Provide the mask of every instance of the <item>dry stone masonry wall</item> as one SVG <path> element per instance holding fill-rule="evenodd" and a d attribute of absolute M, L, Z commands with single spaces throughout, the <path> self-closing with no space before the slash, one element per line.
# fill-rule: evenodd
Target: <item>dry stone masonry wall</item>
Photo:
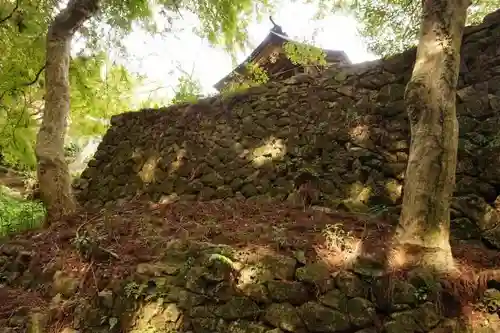
<path fill-rule="evenodd" d="M 146 332 L 227 333 L 305 333 L 309 332 L 334 333 L 420 333 L 467 332 L 454 313 L 458 308 L 439 306 L 444 296 L 450 305 L 453 299 L 450 295 L 445 296 L 439 282 L 430 280 L 424 275 L 414 271 L 407 281 L 358 274 L 345 270 L 332 271 L 323 261 L 309 262 L 290 256 L 270 252 L 262 253 L 206 243 L 174 241 L 165 245 L 165 255 L 161 261 L 139 263 L 134 272 L 127 280 L 114 279 L 100 280 L 100 291 L 92 297 L 76 298 L 85 276 L 75 276 L 70 272 L 59 270 L 43 272 L 48 286 L 47 290 L 53 297 L 51 308 L 34 310 L 29 321 L 24 319 L 22 310 L 13 313 L 7 323 L 0 322 L 0 331 L 11 332 L 8 327 L 15 325 L 41 326 L 61 306 L 72 299 L 74 310 L 72 320 L 64 321 L 71 329 L 63 332 L 119 332 L 142 333 Z M 0 272 L 8 284 L 35 285 L 42 279 L 24 265 L 16 265 L 26 254 L 17 255 L 0 251 L 0 259 L 5 258 L 6 265 L 0 265 Z M 485 312 L 483 320 L 467 324 L 470 333 L 494 333 L 500 331 L 500 320 L 496 313 L 500 308 L 496 302 L 489 313 Z M 486 294 L 495 294 L 498 300 L 499 290 L 489 289 Z M 41 328 L 27 332 L 45 332 Z"/>
<path fill-rule="evenodd" d="M 114 117 L 110 128 L 77 186 L 79 199 L 92 206 L 99 206 L 144 194 L 154 200 L 166 199 L 205 200 L 238 196 L 249 198 L 311 199 L 313 204 L 385 210 L 399 209 L 410 140 L 409 126 L 404 103 L 405 84 L 410 78 L 416 50 L 410 50 L 392 58 L 331 70 L 318 79 L 302 75 L 283 82 L 273 83 L 231 96 L 215 96 L 191 105 L 179 105 L 157 110 L 150 109 L 127 113 Z M 454 227 L 461 237 L 472 238 L 481 236 L 500 248 L 500 218 L 497 211 L 500 206 L 500 32 L 500 10 L 487 16 L 481 25 L 466 28 L 462 50 L 462 61 L 457 96 L 457 109 L 460 125 L 459 157 L 453 213 Z M 300 192 L 308 187 L 310 192 Z"/>

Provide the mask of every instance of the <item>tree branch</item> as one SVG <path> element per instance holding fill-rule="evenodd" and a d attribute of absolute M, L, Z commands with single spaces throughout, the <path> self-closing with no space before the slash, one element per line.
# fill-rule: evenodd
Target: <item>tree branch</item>
<path fill-rule="evenodd" d="M 30 86 L 36 83 L 39 79 L 41 74 L 44 70 L 46 66 L 45 63 L 39 70 L 36 74 L 35 77 L 32 81 L 28 82 L 22 84 L 22 86 L 26 86 L 24 87 Z"/>
<path fill-rule="evenodd" d="M 94 15 L 94 13 L 98 11 L 100 0 L 69 0 L 67 7 L 60 12 L 53 21 L 48 33 L 53 35 L 53 37 L 59 36 L 57 37 L 67 38 L 70 36 L 74 35 L 75 31 L 80 28 L 83 23 Z"/>
<path fill-rule="evenodd" d="M 0 20 L 0 24 L 1 24 L 13 17 L 14 13 L 19 9 L 19 6 L 20 0 L 16 0 L 16 2 L 15 6 L 11 12 L 10 14 L 5 17 L 1 19 Z"/>
<path fill-rule="evenodd" d="M 28 87 L 36 83 L 39 79 L 41 74 L 44 70 L 46 65 L 44 64 L 39 70 L 36 74 L 34 79 L 32 81 L 21 83 L 20 86 L 24 87 Z M 19 88 L 14 86 L 14 87 L 11 88 L 4 91 L 0 94 L 0 101 L 4 98 L 7 93 L 12 92 L 17 90 Z"/>
<path fill-rule="evenodd" d="M 24 115 L 28 108 L 28 103 L 26 93 L 24 90 L 21 90 L 24 98 L 24 107 L 19 116 L 14 127 L 12 129 L 12 138 L 15 148 L 19 148 L 15 140 L 15 131 L 19 126 L 24 116 Z M 21 84 L 22 87 L 28 87 L 36 83 L 45 68 L 44 64 L 39 70 L 32 81 L 26 82 Z M 15 91 L 19 89 L 18 87 L 14 87 L 6 90 L 0 95 L 0 102 L 5 95 L 9 92 Z M 0 136 L 3 136 L 8 126 L 8 122 L 0 132 Z"/>

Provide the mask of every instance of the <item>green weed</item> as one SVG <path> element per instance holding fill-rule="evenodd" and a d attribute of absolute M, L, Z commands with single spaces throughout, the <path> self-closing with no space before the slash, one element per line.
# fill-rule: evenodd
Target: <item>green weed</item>
<path fill-rule="evenodd" d="M 0 186 L 0 236 L 4 236 L 29 229 L 32 229 L 40 226 L 45 215 L 45 209 L 41 203 L 14 197 L 7 192 L 4 188 Z"/>
<path fill-rule="evenodd" d="M 360 246 L 360 242 L 353 236 L 352 232 L 345 231 L 340 223 L 336 223 L 338 224 L 330 225 L 331 224 L 326 225 L 322 233 L 325 238 L 327 248 L 338 253 L 342 253 L 348 256 L 354 254 L 358 251 L 358 247 Z"/>

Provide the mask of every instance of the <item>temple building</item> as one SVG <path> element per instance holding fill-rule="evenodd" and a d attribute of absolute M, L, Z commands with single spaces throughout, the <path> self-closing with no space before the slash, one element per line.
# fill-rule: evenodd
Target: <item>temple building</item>
<path fill-rule="evenodd" d="M 318 70 L 316 67 L 306 67 L 294 64 L 285 54 L 283 45 L 287 42 L 291 42 L 299 44 L 303 44 L 292 39 L 284 32 L 280 26 L 275 24 L 271 17 L 269 18 L 274 25 L 267 36 L 247 58 L 230 73 L 214 85 L 217 90 L 221 91 L 230 84 L 244 81 L 247 74 L 246 65 L 251 63 L 256 64 L 267 72 L 270 80 L 278 81 L 286 79 L 301 73 L 316 74 Z M 325 59 L 327 64 L 324 69 L 328 68 L 335 64 L 344 65 L 351 63 L 345 52 L 341 51 L 330 50 L 322 49 L 326 55 Z"/>

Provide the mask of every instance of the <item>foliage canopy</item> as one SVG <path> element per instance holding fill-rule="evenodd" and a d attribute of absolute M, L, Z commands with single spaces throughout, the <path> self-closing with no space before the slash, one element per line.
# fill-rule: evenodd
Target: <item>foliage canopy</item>
<path fill-rule="evenodd" d="M 352 15 L 360 23 L 359 28 L 359 33 L 364 39 L 370 51 L 380 56 L 387 56 L 402 52 L 408 48 L 416 46 L 418 40 L 418 36 L 422 11 L 422 2 L 411 0 L 338 0 L 334 1 L 324 0 L 308 0 L 309 3 L 318 3 L 318 17 L 322 17 L 326 14 L 335 11 L 346 13 Z M 468 12 L 466 25 L 471 25 L 480 23 L 484 16 L 500 7 L 500 0 L 472 0 L 472 5 L 468 8 Z"/>

